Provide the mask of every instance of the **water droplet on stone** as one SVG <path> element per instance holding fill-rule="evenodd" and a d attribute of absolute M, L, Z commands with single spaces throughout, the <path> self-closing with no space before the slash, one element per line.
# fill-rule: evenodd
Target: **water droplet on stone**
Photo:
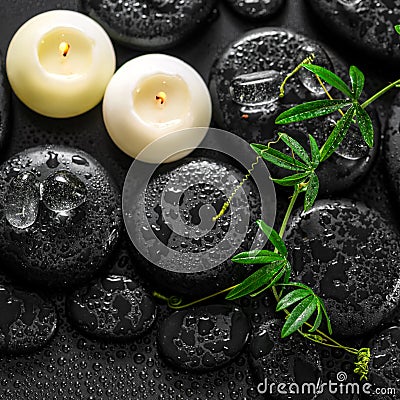
<path fill-rule="evenodd" d="M 29 227 L 34 224 L 38 215 L 39 209 L 40 196 L 39 185 L 35 175 L 30 172 L 25 172 L 16 176 L 11 182 L 5 200 L 5 215 L 8 222 L 15 228 L 24 229 Z"/>
<path fill-rule="evenodd" d="M 53 152 L 54 151 L 49 151 L 48 154 L 49 157 L 46 163 L 48 167 L 53 169 L 58 167 L 59 165 L 58 156 L 59 155 Z"/>
<path fill-rule="evenodd" d="M 329 57 L 325 51 L 321 47 L 310 44 L 306 44 L 303 48 L 299 55 L 299 62 L 314 54 L 315 58 L 313 64 L 320 66 L 333 71 L 333 65 Z M 304 87 L 314 94 L 317 95 L 325 95 L 324 89 L 314 74 L 302 67 L 299 73 L 299 78 Z M 332 87 L 324 82 L 325 89 L 329 92 Z"/>
<path fill-rule="evenodd" d="M 88 160 L 87 160 L 81 156 L 77 155 L 74 155 L 72 158 L 72 162 L 75 164 L 80 165 L 89 166 L 89 164 Z"/>
<path fill-rule="evenodd" d="M 281 79 L 281 74 L 274 70 L 268 70 L 236 76 L 231 82 L 230 91 L 232 98 L 237 104 L 248 106 L 252 106 L 268 104 L 277 101 L 279 98 L 279 90 Z"/>
<path fill-rule="evenodd" d="M 81 205 L 86 201 L 87 189 L 84 183 L 75 175 L 68 171 L 62 170 L 63 171 L 58 171 L 48 177 L 42 184 L 41 189 L 42 199 L 47 208 L 56 212 L 62 212 L 75 209 Z"/>

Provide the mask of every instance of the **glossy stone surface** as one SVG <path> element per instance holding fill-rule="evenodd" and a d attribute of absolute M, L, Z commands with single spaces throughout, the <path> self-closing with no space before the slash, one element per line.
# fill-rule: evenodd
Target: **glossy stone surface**
<path fill-rule="evenodd" d="M 216 4 L 216 0 L 185 0 L 181 1 L 169 0 L 144 0 L 132 2 L 124 2 L 117 0 L 82 0 L 83 10 L 92 18 L 101 24 L 113 39 L 125 45 L 142 50 L 159 50 L 174 46 L 185 39 L 198 29 L 203 28 L 213 11 Z"/>
<path fill-rule="evenodd" d="M 339 113 L 295 124 L 280 126 L 275 125 L 275 118 L 285 110 L 301 102 L 326 99 L 326 95 L 314 75 L 303 69 L 289 80 L 286 86 L 284 98 L 279 99 L 279 88 L 285 77 L 291 71 L 302 61 L 314 53 L 316 57 L 314 63 L 330 69 L 342 77 L 348 76 L 348 69 L 340 59 L 324 50 L 320 44 L 304 36 L 283 29 L 273 28 L 263 28 L 247 33 L 229 46 L 214 64 L 210 78 L 210 91 L 213 97 L 214 117 L 215 121 L 220 127 L 237 134 L 251 143 L 266 143 L 277 140 L 276 133 L 283 131 L 293 136 L 308 148 L 308 134 L 312 133 L 321 148 L 328 137 L 340 115 Z M 375 127 L 375 146 L 370 150 L 364 143 L 358 128 L 354 126 L 338 150 L 318 170 L 322 194 L 333 194 L 349 189 L 358 183 L 370 170 L 378 154 L 381 129 L 379 122 L 373 109 L 369 109 Z M 273 177 L 282 177 L 283 171 L 267 163 Z M 334 98 L 342 98 L 341 94 L 327 85 L 326 88 Z M 277 143 L 274 147 L 283 150 L 283 143 Z"/>
<path fill-rule="evenodd" d="M 113 340 L 117 339 L 122 340 L 128 340 L 139 336 L 151 327 L 155 320 L 156 316 L 156 307 L 154 302 L 144 289 L 130 279 L 122 276 L 111 275 L 98 281 L 91 286 L 86 287 L 79 289 L 70 296 L 67 301 L 68 307 L 68 312 L 70 319 L 75 326 L 85 333 L 99 338 Z"/>
<path fill-rule="evenodd" d="M 251 19 L 260 20 L 267 19 L 277 13 L 282 7 L 285 3 L 285 0 L 255 0 L 251 1 L 243 0 L 227 0 L 228 4 L 238 13 L 242 16 Z"/>
<path fill-rule="evenodd" d="M 363 51 L 376 56 L 387 57 L 398 60 L 400 59 L 400 46 L 399 35 L 395 32 L 394 27 L 398 22 L 398 12 L 400 8 L 400 0 L 387 0 L 383 1 L 377 0 L 308 0 L 308 3 L 317 15 L 317 19 L 321 21 L 329 21 L 329 23 L 323 23 L 324 29 L 329 29 L 336 38 L 341 37 L 341 43 L 356 47 Z"/>
<path fill-rule="evenodd" d="M 315 395 L 292 395 L 288 394 L 284 395 L 277 393 L 276 387 L 280 383 L 284 383 L 288 385 L 292 383 L 296 383 L 301 386 L 304 382 L 316 384 L 321 375 L 321 361 L 314 345 L 304 340 L 297 334 L 285 339 L 281 339 L 280 335 L 283 324 L 281 320 L 274 319 L 261 324 L 254 332 L 249 345 L 249 360 L 255 374 L 257 384 L 263 384 L 266 382 L 270 385 L 275 384 L 275 390 L 268 391 L 265 398 L 282 399 L 313 399 Z"/>
<path fill-rule="evenodd" d="M 2 267 L 11 274 L 25 281 L 45 286 L 59 287 L 80 284 L 90 279 L 104 267 L 118 239 L 121 225 L 120 195 L 111 178 L 101 165 L 88 154 L 76 149 L 58 146 L 44 146 L 27 150 L 12 157 L 0 167 L 0 197 L 4 196 L 16 176 L 22 173 L 33 173 L 40 184 L 61 171 L 68 171 L 87 189 L 87 198 L 85 203 L 70 211 L 56 212 L 50 210 L 42 204 L 34 224 L 25 229 L 17 229 L 5 221 L 4 205 L 0 203 L 0 257 Z M 75 161 L 85 159 L 87 164 Z"/>
<path fill-rule="evenodd" d="M 251 142 L 261 142 L 270 138 L 274 128 L 274 121 L 277 115 L 284 110 L 285 104 L 291 104 L 319 99 L 324 99 L 326 95 L 321 90 L 316 79 L 303 74 L 297 74 L 289 80 L 286 89 L 286 96 L 279 101 L 279 88 L 285 76 L 307 57 L 314 53 L 316 57 L 315 62 L 328 69 L 335 70 L 341 66 L 342 62 L 335 63 L 335 69 L 331 58 L 321 46 L 313 40 L 287 30 L 278 28 L 262 28 L 248 32 L 229 45 L 219 58 L 215 62 L 211 71 L 209 88 L 213 99 L 213 116 L 216 123 L 222 128 L 235 133 Z M 248 86 L 253 79 L 253 88 L 247 89 L 255 91 L 255 84 L 259 81 L 258 74 L 274 74 L 275 79 L 270 79 L 270 85 L 264 84 L 264 97 L 271 100 L 262 102 L 258 100 L 262 93 L 255 97 L 257 101 L 252 104 L 237 101 L 238 96 L 232 96 L 232 85 L 238 77 L 248 77 Z"/>
<path fill-rule="evenodd" d="M 163 321 L 159 329 L 158 342 L 160 351 L 165 360 L 177 368 L 195 372 L 201 372 L 212 371 L 229 363 L 240 354 L 248 339 L 250 330 L 246 315 L 237 307 L 226 305 L 210 305 L 187 310 L 177 311 Z"/>
<path fill-rule="evenodd" d="M 232 254 L 251 248 L 258 229 L 255 221 L 261 217 L 261 199 L 257 188 L 253 181 L 247 181 L 243 186 L 243 191 L 238 191 L 232 204 L 224 215 L 215 222 L 212 218 L 221 210 L 225 202 L 245 175 L 235 167 L 225 162 L 205 157 L 198 157 L 163 166 L 154 174 L 145 191 L 138 201 L 144 201 L 144 205 L 140 203 L 135 203 L 134 209 L 144 207 L 145 212 L 143 218 L 131 211 L 130 235 L 140 238 L 144 245 L 141 255 L 135 254 L 139 258 L 141 266 L 139 272 L 163 292 L 201 297 L 226 288 L 244 279 L 253 268 L 241 265 L 239 269 L 230 260 Z"/>
<path fill-rule="evenodd" d="M 34 351 L 44 346 L 51 338 L 55 333 L 57 322 L 57 315 L 54 305 L 50 302 L 45 300 L 37 294 L 16 289 L 9 286 L 0 285 L 0 353 L 14 353 L 18 354 Z"/>
<path fill-rule="evenodd" d="M 5 69 L 3 63 L 0 63 L 0 150 L 4 147 L 7 137 L 11 129 L 11 90 L 8 81 L 6 77 Z M 2 54 L 0 52 L 0 56 L 3 60 Z"/>
<path fill-rule="evenodd" d="M 287 231 L 286 242 L 290 249 L 294 278 L 310 286 L 324 299 L 332 324 L 335 335 L 361 335 L 377 327 L 383 319 L 391 314 L 399 304 L 400 296 L 400 272 L 399 268 L 400 258 L 400 242 L 396 229 L 385 221 L 378 212 L 360 203 L 347 201 L 319 200 L 309 212 L 295 215 Z"/>
<path fill-rule="evenodd" d="M 394 389 L 397 394 L 400 390 L 399 374 L 400 370 L 400 326 L 394 326 L 376 334 L 368 344 L 371 349 L 371 359 L 369 381 L 374 387 Z M 384 395 L 380 393 L 365 395 L 365 399 L 376 400 L 390 400 L 395 398 L 395 396 L 388 394 Z"/>

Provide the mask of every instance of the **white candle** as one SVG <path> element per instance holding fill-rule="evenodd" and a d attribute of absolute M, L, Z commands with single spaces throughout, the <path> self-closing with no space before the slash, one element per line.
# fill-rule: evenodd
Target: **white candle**
<path fill-rule="evenodd" d="M 190 66 L 177 58 L 160 54 L 150 54 L 133 59 L 121 67 L 116 73 L 107 87 L 103 103 L 103 116 L 108 133 L 119 148 L 132 157 L 137 158 L 144 148 L 161 137 L 177 131 L 182 131 L 185 136 L 185 129 L 202 127 L 208 128 L 211 120 L 212 106 L 210 95 L 207 86 L 199 74 Z M 178 135 L 171 135 L 171 141 L 163 140 L 163 155 L 167 145 L 171 155 L 177 149 L 182 148 L 177 142 L 184 140 L 193 147 L 198 146 L 206 134 L 207 129 L 191 131 L 196 132 L 195 136 L 189 137 L 190 133 L 184 138 Z M 182 152 L 171 157 L 166 161 L 170 162 L 184 157 L 189 152 Z M 148 162 L 163 161 L 157 159 L 157 155 L 153 153 L 153 158 Z"/>
<path fill-rule="evenodd" d="M 49 117 L 64 118 L 75 116 L 84 113 L 98 104 L 104 95 L 105 89 L 115 70 L 115 53 L 111 42 L 108 36 L 101 26 L 87 16 L 76 12 L 65 10 L 58 10 L 44 13 L 36 16 L 22 25 L 12 39 L 8 49 L 6 63 L 7 74 L 11 85 L 18 98 L 30 108 L 39 113 Z"/>

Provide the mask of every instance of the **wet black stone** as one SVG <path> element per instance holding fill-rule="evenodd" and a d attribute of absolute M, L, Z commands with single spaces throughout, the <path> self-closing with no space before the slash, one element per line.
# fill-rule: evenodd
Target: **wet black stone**
<path fill-rule="evenodd" d="M 57 322 L 57 315 L 54 305 L 49 301 L 45 300 L 37 294 L 16 289 L 10 286 L 0 285 L 0 353 L 24 353 L 34 351 L 44 346 L 51 338 L 55 333 Z"/>
<path fill-rule="evenodd" d="M 231 44 L 215 62 L 210 75 L 210 90 L 213 100 L 213 116 L 217 124 L 222 128 L 237 134 L 251 142 L 260 142 L 271 138 L 274 130 L 274 122 L 277 115 L 285 109 L 285 104 L 290 104 L 327 98 L 317 81 L 308 74 L 304 72 L 297 74 L 290 79 L 286 87 L 286 95 L 283 100 L 279 100 L 279 88 L 286 75 L 293 70 L 296 66 L 313 53 L 316 55 L 315 63 L 335 71 L 342 66 L 342 62 L 332 57 L 315 41 L 287 30 L 278 28 L 262 28 L 248 32 Z M 232 89 L 232 83 L 240 76 L 259 73 L 265 71 L 274 71 L 277 79 L 270 80 L 270 84 L 265 86 L 264 101 L 260 101 L 259 96 L 255 104 L 243 102 L 233 96 Z"/>
<path fill-rule="evenodd" d="M 390 110 L 384 144 L 384 154 L 385 162 L 389 177 L 389 181 L 396 203 L 400 203 L 400 130 L 400 95 L 397 95 Z"/>
<path fill-rule="evenodd" d="M 247 18 L 260 20 L 261 19 L 267 19 L 272 16 L 276 14 L 282 7 L 285 3 L 285 0 L 258 0 L 250 2 L 243 0 L 227 0 L 228 4 L 238 13 L 243 16 Z"/>
<path fill-rule="evenodd" d="M 255 331 L 249 344 L 249 361 L 255 375 L 257 385 L 262 384 L 259 389 L 263 390 L 265 381 L 268 385 L 275 384 L 272 392 L 268 391 L 264 398 L 289 399 L 313 399 L 315 395 L 294 395 L 288 394 L 284 395 L 278 394 L 276 390 L 279 383 L 287 384 L 296 383 L 301 386 L 304 383 L 317 383 L 322 374 L 321 371 L 321 361 L 318 353 L 314 345 L 297 335 L 293 335 L 285 339 L 281 339 L 280 335 L 283 324 L 281 320 L 274 319 L 260 325 Z"/>
<path fill-rule="evenodd" d="M 6 77 L 5 69 L 3 64 L 1 61 L 0 66 L 0 150 L 4 147 L 7 136 L 11 128 L 11 92 L 10 87 L 8 81 Z M 1 60 L 2 58 L 0 53 Z"/>
<path fill-rule="evenodd" d="M 111 178 L 102 166 L 88 154 L 76 149 L 58 146 L 44 146 L 27 150 L 12 157 L 0 167 L 0 198 L 4 198 L 10 184 L 16 176 L 22 172 L 32 172 L 40 183 L 57 171 L 68 171 L 75 175 L 85 184 L 87 191 L 86 201 L 76 209 L 66 212 L 54 212 L 41 204 L 38 216 L 34 224 L 25 229 L 18 229 L 6 221 L 4 210 L 4 203 L 0 204 L 0 257 L 2 268 L 26 282 L 44 286 L 59 287 L 80 284 L 90 279 L 106 266 L 109 257 L 117 241 L 121 227 L 121 216 L 120 195 Z M 87 166 L 73 161 L 76 156 L 86 160 Z"/>
<path fill-rule="evenodd" d="M 279 88 L 286 75 L 298 64 L 312 53 L 316 54 L 315 64 L 321 65 L 344 77 L 348 75 L 348 70 L 344 63 L 334 55 L 325 51 L 318 43 L 301 35 L 277 28 L 264 28 L 247 33 L 231 45 L 215 63 L 212 70 L 210 80 L 210 89 L 213 99 L 214 119 L 220 127 L 239 135 L 251 143 L 266 143 L 276 139 L 276 133 L 282 131 L 294 136 L 308 147 L 308 133 L 313 135 L 321 147 L 333 128 L 333 121 L 337 121 L 340 113 L 300 123 L 281 126 L 276 126 L 274 122 L 277 116 L 286 109 L 301 102 L 327 98 L 317 81 L 307 72 L 303 70 L 291 78 L 286 86 L 285 97 L 279 101 Z M 372 114 L 375 131 L 375 147 L 371 150 L 365 145 L 358 129 L 354 126 L 337 152 L 320 167 L 318 172 L 321 184 L 321 193 L 330 194 L 346 190 L 358 183 L 370 169 L 378 153 L 379 146 L 380 124 L 374 112 Z M 282 172 L 268 164 L 274 177 L 280 177 Z M 344 97 L 334 89 L 329 90 L 334 99 Z M 269 75 L 261 72 L 269 70 Z M 280 143 L 273 147 L 280 148 Z"/>
<path fill-rule="evenodd" d="M 232 203 L 236 208 L 232 217 L 231 206 L 225 214 L 215 222 L 211 220 L 222 208 L 228 197 L 244 177 L 243 172 L 228 163 L 204 157 L 190 158 L 172 164 L 168 164 L 158 169 L 150 181 L 144 197 L 147 222 L 134 215 L 130 235 L 140 239 L 146 248 L 145 258 L 141 255 L 135 254 L 142 266 L 138 272 L 164 292 L 189 296 L 203 297 L 208 294 L 230 287 L 244 279 L 254 267 L 244 266 L 237 268 L 222 251 L 240 252 L 250 249 L 256 237 L 257 229 L 256 220 L 261 217 L 261 199 L 257 188 L 253 181 L 247 181 L 243 186 L 245 196 L 237 193 Z M 182 232 L 171 224 L 177 219 L 178 213 L 185 228 Z M 205 228 L 206 234 L 196 233 L 199 228 Z M 231 218 L 242 221 L 234 225 Z M 155 236 L 155 241 L 149 234 L 150 229 Z M 174 207 L 171 211 L 166 211 L 168 206 Z M 227 240 L 228 235 L 237 241 Z M 179 201 L 173 199 L 178 193 Z M 247 214 L 250 222 L 244 221 Z M 189 234 L 189 229 L 194 231 L 193 235 Z M 167 205 L 162 207 L 163 199 Z M 181 184 L 188 186 L 182 189 Z M 196 264 L 192 262 L 195 257 Z"/>
<path fill-rule="evenodd" d="M 309 212 L 295 214 L 287 232 L 286 241 L 290 251 L 295 279 L 301 281 L 310 286 L 324 299 L 332 324 L 334 335 L 361 335 L 377 327 L 384 318 L 391 314 L 399 303 L 400 264 L 400 245 L 398 233 L 395 228 L 386 222 L 378 212 L 367 207 L 362 203 L 343 200 L 337 201 L 329 200 L 317 202 Z"/>
<path fill-rule="evenodd" d="M 108 0 L 82 0 L 83 10 L 92 18 L 99 22 L 113 39 L 125 45 L 142 50 L 159 50 L 171 47 L 181 42 L 198 29 L 203 28 L 215 9 L 216 0 L 184 0 L 180 1 L 170 0 L 152 0 L 132 1 Z"/>
<path fill-rule="evenodd" d="M 150 296 L 136 283 L 130 279 L 122 276 L 111 275 L 98 281 L 91 286 L 85 287 L 77 290 L 67 299 L 69 318 L 77 328 L 87 334 L 104 339 L 111 339 L 128 340 L 139 336 L 151 327 L 156 318 L 156 307 L 154 302 Z"/>
<path fill-rule="evenodd" d="M 237 307 L 226 305 L 210 305 L 176 312 L 163 321 L 159 329 L 158 340 L 159 350 L 164 359 L 177 368 L 195 372 L 201 372 L 212 371 L 229 363 L 240 354 L 248 339 L 250 330 L 246 315 Z"/>
<path fill-rule="evenodd" d="M 318 16 L 318 20 L 323 21 L 323 25 L 324 29 L 329 30 L 336 38 L 341 37 L 340 42 L 360 49 L 372 55 L 383 57 L 388 57 L 398 60 L 400 59 L 400 46 L 399 35 L 395 32 L 394 27 L 398 22 L 398 15 L 400 8 L 400 0 L 394 0 L 308 0 L 308 3 Z M 329 24 L 324 22 L 329 20 Z"/>
<path fill-rule="evenodd" d="M 372 389 L 379 388 L 396 390 L 394 394 L 382 394 L 382 392 L 374 394 L 365 395 L 365 399 L 376 400 L 390 400 L 395 399 L 400 390 L 400 326 L 394 326 L 376 334 L 368 344 L 371 350 L 371 358 L 369 379 L 369 383 L 373 385 Z"/>

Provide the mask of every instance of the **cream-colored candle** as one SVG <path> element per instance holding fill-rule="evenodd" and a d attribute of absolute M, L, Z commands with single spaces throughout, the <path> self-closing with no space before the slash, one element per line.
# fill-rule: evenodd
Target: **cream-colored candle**
<path fill-rule="evenodd" d="M 7 54 L 6 65 L 8 78 L 13 89 L 18 98 L 30 108 L 39 113 L 50 117 L 61 118 L 71 117 L 84 113 L 98 104 L 104 95 L 105 89 L 115 70 L 115 53 L 111 42 L 108 36 L 101 26 L 83 14 L 66 10 L 57 10 L 48 12 L 38 15 L 25 23 L 16 33 L 10 43 Z"/>
<path fill-rule="evenodd" d="M 160 54 L 150 54 L 131 60 L 118 70 L 108 85 L 103 104 L 103 116 L 108 133 L 119 148 L 132 157 L 138 157 L 144 148 L 161 137 L 177 131 L 183 131 L 189 128 L 205 127 L 205 130 L 196 130 L 198 135 L 184 138 L 177 135 L 172 135 L 170 141 L 163 141 L 164 150 L 167 144 L 172 155 L 175 148 L 180 148 L 177 141 L 185 140 L 194 147 L 198 146 L 204 137 L 211 120 L 211 99 L 206 85 L 200 75 L 190 66 L 177 58 Z M 189 152 L 183 152 L 168 158 L 168 162 L 184 157 Z M 153 159 L 144 161 L 157 162 L 157 155 L 153 154 Z"/>

